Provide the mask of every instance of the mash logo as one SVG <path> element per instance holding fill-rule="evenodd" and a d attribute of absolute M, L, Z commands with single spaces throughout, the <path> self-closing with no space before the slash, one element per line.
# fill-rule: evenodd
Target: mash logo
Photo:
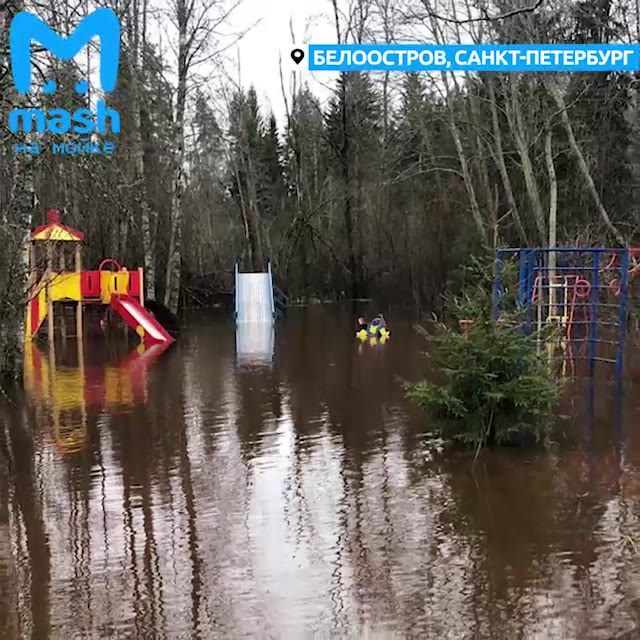
<path fill-rule="evenodd" d="M 30 94 L 32 87 L 32 42 L 36 42 L 45 50 L 59 59 L 70 61 L 94 38 L 98 38 L 100 43 L 99 70 L 100 87 L 104 93 L 112 92 L 116 86 L 118 73 L 120 49 L 120 25 L 117 16 L 111 9 L 99 8 L 81 20 L 68 37 L 60 36 L 38 17 L 28 12 L 20 12 L 12 20 L 9 36 L 10 56 L 13 80 L 17 91 L 23 95 Z M 15 133 L 37 133 L 64 134 L 68 133 L 85 134 L 105 134 L 110 132 L 116 134 L 120 132 L 120 116 L 116 110 L 108 107 L 101 98 L 94 105 L 70 111 L 63 108 L 44 109 L 31 107 L 15 109 L 9 113 L 9 129 Z M 55 80 L 49 78 L 41 88 L 42 93 L 50 95 L 55 93 L 58 87 Z M 75 90 L 80 96 L 89 92 L 89 81 L 82 79 L 75 86 Z M 85 151 L 95 153 L 95 142 L 91 145 L 80 145 L 71 143 L 75 152 Z M 53 143 L 54 152 L 64 153 L 63 144 Z"/>
<path fill-rule="evenodd" d="M 37 16 L 27 12 L 18 13 L 11 23 L 9 40 L 10 44 L 10 55 L 14 84 L 19 93 L 28 93 L 31 87 L 32 64 L 31 55 L 31 42 L 36 41 L 53 54 L 63 60 L 72 60 L 96 35 L 100 40 L 100 79 L 101 87 L 104 92 L 112 92 L 116 85 L 119 62 L 120 40 L 120 26 L 116 14 L 110 9 L 103 8 L 97 10 L 82 20 L 68 38 L 62 37 L 55 32 Z M 76 87 L 77 93 L 86 93 L 89 84 L 85 82 Z M 46 91 L 52 93 L 55 89 L 55 84 L 48 84 Z"/>

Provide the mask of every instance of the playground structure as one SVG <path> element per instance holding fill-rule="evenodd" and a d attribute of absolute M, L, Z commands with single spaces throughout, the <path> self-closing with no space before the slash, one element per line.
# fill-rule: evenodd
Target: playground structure
<path fill-rule="evenodd" d="M 85 234 L 62 224 L 58 210 L 49 210 L 47 224 L 37 228 L 31 233 L 29 248 L 28 295 L 25 342 L 35 339 L 46 318 L 48 339 L 52 343 L 55 333 L 55 312 L 62 305 L 75 305 L 75 320 L 76 338 L 81 342 L 83 337 L 83 305 L 110 306 L 137 334 L 147 346 L 172 343 L 174 339 L 144 306 L 144 274 L 141 268 L 130 271 L 111 258 L 102 261 L 97 270 L 89 271 L 82 269 L 82 242 Z M 61 331 L 66 338 L 66 327 L 63 322 Z M 67 265 L 72 262 L 74 267 L 71 271 Z"/>
<path fill-rule="evenodd" d="M 235 270 L 235 287 L 234 291 L 235 305 L 234 315 L 236 324 L 236 352 L 239 361 L 251 364 L 269 363 L 273 358 L 275 321 L 285 315 L 288 301 L 286 296 L 274 283 L 270 263 L 266 272 L 259 272 L 241 273 L 236 263 Z"/>
<path fill-rule="evenodd" d="M 499 249 L 496 254 L 493 299 L 493 321 L 500 321 L 503 312 L 519 310 L 526 333 L 531 334 L 536 331 L 541 346 L 543 330 L 552 326 L 560 333 L 558 341 L 565 371 L 567 360 L 574 373 L 576 358 L 586 359 L 592 374 L 596 362 L 614 363 L 616 375 L 622 374 L 631 282 L 640 270 L 636 257 L 640 255 L 640 249 L 632 248 L 611 249 L 607 248 L 541 248 L 521 249 Z M 515 273 L 515 287 L 511 287 L 505 282 L 509 266 Z M 547 346 L 551 357 L 554 350 L 550 341 Z"/>

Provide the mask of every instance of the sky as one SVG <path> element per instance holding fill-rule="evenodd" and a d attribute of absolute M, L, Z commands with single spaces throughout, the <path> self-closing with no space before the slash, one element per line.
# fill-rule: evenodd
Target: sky
<path fill-rule="evenodd" d="M 286 86 L 289 86 L 292 70 L 297 68 L 290 58 L 290 53 L 293 47 L 290 25 L 292 21 L 296 45 L 312 42 L 323 43 L 332 43 L 336 41 L 335 28 L 332 17 L 333 11 L 330 0 L 244 0 L 233 14 L 232 22 L 235 30 L 240 31 L 252 27 L 236 46 L 229 51 L 229 58 L 235 61 L 240 60 L 240 82 L 246 88 L 252 83 L 257 91 L 261 104 L 265 110 L 273 110 L 280 123 L 284 117 L 285 110 L 280 81 L 279 56 L 282 56 L 282 66 Z M 314 92 L 322 101 L 326 100 L 330 93 L 329 85 L 333 74 L 311 73 L 298 69 L 301 79 L 306 79 Z M 232 72 L 234 80 L 238 80 L 237 62 Z M 299 66 L 306 67 L 306 61 Z"/>
<path fill-rule="evenodd" d="M 332 0 L 220 0 L 219 6 L 228 8 L 239 2 L 219 31 L 219 45 L 224 47 L 223 59 L 226 75 L 246 89 L 252 84 L 257 91 L 262 111 L 265 116 L 271 111 L 276 115 L 280 128 L 285 124 L 285 105 L 283 101 L 279 59 L 282 58 L 282 70 L 287 94 L 291 93 L 292 72 L 296 71 L 298 83 L 306 81 L 323 104 L 328 100 L 337 73 L 309 73 L 306 61 L 296 67 L 290 56 L 292 49 L 310 42 L 320 43 L 335 43 L 336 39 Z M 166 72 L 167 78 L 175 82 L 175 46 L 177 35 L 166 14 L 171 5 L 170 0 L 152 0 L 151 6 L 156 10 L 156 16 L 149 26 L 151 41 L 162 50 L 169 67 Z M 221 78 L 214 63 L 207 62 L 197 68 L 198 77 Z M 91 85 L 97 87 L 98 60 L 92 54 Z M 86 54 L 83 48 L 76 60 L 82 68 L 86 63 Z M 213 82 L 210 88 L 215 95 L 218 82 Z M 295 38 L 295 46 L 292 39 L 291 27 Z M 95 38 L 93 42 L 96 48 L 99 43 Z"/>

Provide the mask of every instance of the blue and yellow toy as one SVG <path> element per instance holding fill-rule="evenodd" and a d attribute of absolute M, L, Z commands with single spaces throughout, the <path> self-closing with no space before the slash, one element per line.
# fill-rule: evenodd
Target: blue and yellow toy
<path fill-rule="evenodd" d="M 381 314 L 379 316 L 373 319 L 367 328 L 363 328 L 356 332 L 356 337 L 364 342 L 369 336 L 372 340 L 379 339 L 382 344 L 389 339 L 390 333 Z"/>

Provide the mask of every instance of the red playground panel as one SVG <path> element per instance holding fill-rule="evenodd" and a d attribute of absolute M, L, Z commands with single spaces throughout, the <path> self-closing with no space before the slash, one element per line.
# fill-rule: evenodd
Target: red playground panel
<path fill-rule="evenodd" d="M 128 294 L 136 298 L 140 299 L 141 295 L 141 271 L 139 270 L 129 272 L 129 289 Z"/>
<path fill-rule="evenodd" d="M 97 299 L 101 297 L 101 277 L 99 271 L 81 271 L 81 294 L 83 299 L 86 298 L 90 299 L 95 298 Z"/>

